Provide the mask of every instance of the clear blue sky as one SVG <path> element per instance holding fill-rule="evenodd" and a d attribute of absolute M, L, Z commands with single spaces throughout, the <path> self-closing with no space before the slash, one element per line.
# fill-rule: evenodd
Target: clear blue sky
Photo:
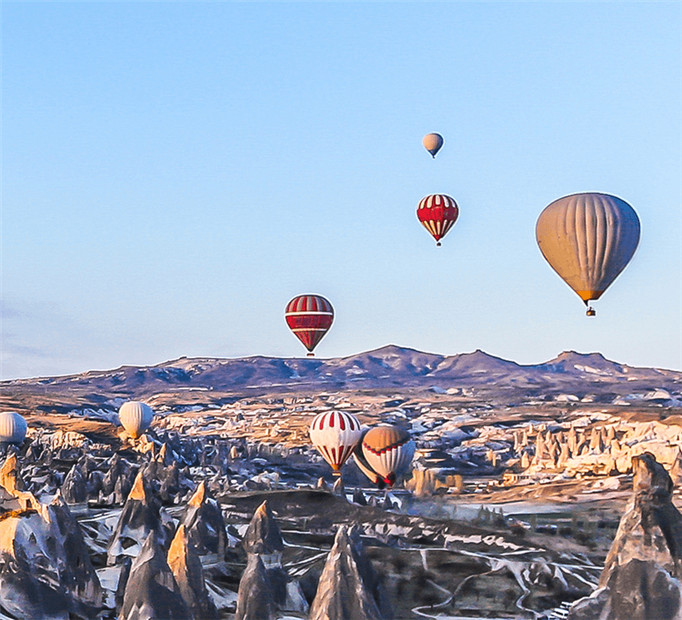
<path fill-rule="evenodd" d="M 682 369 L 681 93 L 680 6 L 679 2 L 250 3 L 206 2 L 4 2 L 2 10 L 2 330 L 3 378 L 70 373 L 129 364 L 151 364 L 182 356 L 302 355 L 305 351 L 284 325 L 283 310 L 290 297 L 303 292 L 323 293 L 336 308 L 336 322 L 316 352 L 323 357 L 346 355 L 392 343 L 447 354 L 480 349 L 524 364 L 545 361 L 563 350 L 600 351 L 612 359 L 631 364 Z M 534 241 L 535 220 L 544 207 L 558 197 L 579 191 L 601 191 L 621 196 L 638 211 L 643 237 L 633 261 L 597 304 L 597 319 L 586 319 L 581 301 L 547 266 Z M 424 194 L 448 192 L 460 204 L 460 218 L 439 249 L 416 219 L 415 207 Z M 438 130 L 447 142 L 435 162 L 420 146 L 423 134 Z"/>

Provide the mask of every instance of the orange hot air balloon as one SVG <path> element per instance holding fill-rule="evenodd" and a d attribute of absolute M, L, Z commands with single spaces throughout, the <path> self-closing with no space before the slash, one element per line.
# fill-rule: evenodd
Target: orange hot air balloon
<path fill-rule="evenodd" d="M 597 313 L 589 305 L 589 301 L 599 299 L 630 261 L 638 245 L 640 234 L 640 224 L 638 216 L 632 207 L 621 199 L 611 195 L 599 193 L 578 193 L 560 198 L 545 208 L 538 218 L 536 226 L 536 239 L 543 256 L 554 270 L 583 301 L 588 306 L 587 315 L 593 316 Z"/>
<path fill-rule="evenodd" d="M 309 352 L 307 356 L 314 356 L 313 351 L 332 325 L 334 313 L 331 303 L 325 298 L 319 295 L 299 295 L 289 302 L 285 310 L 285 319 L 289 327 L 294 334 L 303 344 Z"/>
<path fill-rule="evenodd" d="M 437 246 L 441 245 L 440 241 L 454 225 L 459 215 L 459 209 L 457 204 L 454 199 L 449 196 L 442 194 L 433 194 L 425 197 L 420 201 L 417 210 L 417 217 L 422 224 L 437 242 Z"/>
<path fill-rule="evenodd" d="M 394 425 L 379 425 L 368 430 L 361 440 L 362 452 L 365 462 L 372 472 L 376 472 L 382 481 L 390 486 L 410 467 L 415 450 L 415 444 L 408 432 Z"/>
<path fill-rule="evenodd" d="M 442 147 L 444 141 L 441 135 L 437 133 L 430 133 L 425 135 L 422 142 L 425 149 L 431 154 L 432 158 L 435 158 L 436 155 Z"/>

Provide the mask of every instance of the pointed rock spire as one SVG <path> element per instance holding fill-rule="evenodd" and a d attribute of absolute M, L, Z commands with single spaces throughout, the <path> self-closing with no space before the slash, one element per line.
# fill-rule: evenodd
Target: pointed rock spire
<path fill-rule="evenodd" d="M 227 538 L 223 516 L 218 503 L 209 496 L 204 480 L 202 481 L 190 499 L 180 520 L 180 524 L 185 528 L 189 540 L 199 555 L 213 553 L 223 558 L 227 544 Z"/>
<path fill-rule="evenodd" d="M 240 580 L 236 610 L 235 620 L 275 620 L 277 611 L 266 569 L 259 555 L 250 553 L 246 569 Z"/>
<path fill-rule="evenodd" d="M 281 558 L 281 553 L 283 549 L 283 543 L 279 527 L 270 509 L 266 499 L 255 512 L 244 537 L 243 542 L 244 549 L 249 553 L 269 555 L 277 555 Z"/>
<path fill-rule="evenodd" d="M 120 515 L 118 522 L 108 546 L 108 564 L 114 564 L 121 555 L 135 555 L 139 547 L 140 542 L 145 540 L 150 533 L 154 533 L 162 545 L 167 544 L 171 533 L 165 528 L 161 518 L 160 505 L 153 495 L 145 480 L 144 472 L 142 469 L 137 476 Z"/>
<path fill-rule="evenodd" d="M 169 620 L 187 620 L 191 616 L 168 564 L 163 550 L 156 541 L 154 534 L 150 532 L 146 538 L 140 552 L 132 564 L 126 586 L 119 618 L 126 620 L 149 620 L 161 618 Z"/>
<path fill-rule="evenodd" d="M 217 611 L 213 602 L 210 598 L 206 589 L 201 562 L 187 535 L 185 525 L 180 525 L 169 548 L 167 560 L 183 599 L 189 611 L 194 617 L 203 620 L 212 620 L 217 618 Z"/>
<path fill-rule="evenodd" d="M 365 555 L 360 539 L 356 531 L 349 532 L 345 526 L 341 526 L 337 532 L 333 546 L 328 555 L 318 586 L 316 595 L 310 609 L 309 620 L 345 620 L 349 618 L 356 620 L 379 620 L 388 616 L 379 609 L 383 602 L 377 579 L 370 562 Z"/>
<path fill-rule="evenodd" d="M 665 469 L 650 452 L 633 457 L 633 495 L 622 518 L 599 581 L 599 588 L 593 595 L 574 604 L 569 615 L 569 620 L 586 620 L 596 618 L 650 618 L 660 620 L 676 620 L 682 616 L 682 590 L 678 582 L 682 574 L 682 516 L 672 502 L 673 482 Z"/>

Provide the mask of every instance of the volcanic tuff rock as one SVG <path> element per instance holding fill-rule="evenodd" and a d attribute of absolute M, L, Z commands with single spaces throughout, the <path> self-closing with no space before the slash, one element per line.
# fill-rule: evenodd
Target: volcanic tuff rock
<path fill-rule="evenodd" d="M 79 527 L 65 504 L 58 495 L 51 505 L 35 504 L 35 508 L 5 514 L 0 522 L 0 608 L 14 617 L 23 618 L 70 618 L 69 614 L 79 618 L 89 618 L 94 616 L 101 601 L 101 587 L 92 564 Z"/>
<path fill-rule="evenodd" d="M 126 587 L 121 610 L 119 616 L 120 620 L 150 620 L 162 618 L 166 620 L 187 620 L 191 617 L 172 572 L 166 560 L 165 553 L 156 541 L 154 533 L 150 531 L 137 558 L 133 561 Z"/>
<path fill-rule="evenodd" d="M 275 620 L 277 607 L 275 603 L 266 569 L 259 555 L 255 554 L 249 554 L 247 566 L 240 581 L 236 611 L 235 620 Z"/>
<path fill-rule="evenodd" d="M 198 620 L 212 620 L 218 617 L 217 611 L 207 592 L 201 562 L 188 536 L 184 525 L 180 525 L 170 546 L 167 559 L 183 599 L 191 615 Z"/>
<path fill-rule="evenodd" d="M 144 472 L 140 470 L 121 513 L 117 524 L 108 546 L 108 564 L 115 564 L 121 555 L 136 555 L 140 543 L 152 532 L 157 538 L 159 543 L 163 546 L 167 544 L 172 534 L 172 529 L 164 520 L 165 514 L 161 511 L 159 503 L 154 496 L 144 476 Z"/>
<path fill-rule="evenodd" d="M 353 528 L 349 531 L 344 525 L 338 529 L 332 548 L 329 553 L 319 582 L 316 595 L 310 609 L 309 620 L 345 620 L 349 618 L 356 620 L 378 620 L 390 617 L 390 611 L 381 592 L 379 582 L 369 560 L 366 556 L 357 530 Z"/>
<path fill-rule="evenodd" d="M 283 547 L 283 543 L 279 527 L 270 509 L 266 500 L 256 510 L 243 539 L 243 545 L 248 554 L 258 554 L 262 556 L 266 565 L 280 563 Z"/>
<path fill-rule="evenodd" d="M 185 528 L 189 540 L 199 555 L 211 553 L 223 558 L 227 544 L 227 539 L 224 520 L 219 505 L 207 492 L 205 482 L 202 481 L 193 495 L 190 499 L 180 520 L 180 524 Z"/>
<path fill-rule="evenodd" d="M 579 600 L 572 608 L 569 618 L 575 620 L 675 620 L 682 618 L 682 588 L 679 580 L 682 575 L 682 516 L 672 503 L 673 482 L 667 472 L 650 453 L 645 453 L 633 458 L 633 496 L 621 521 L 599 582 L 599 587 L 590 598 Z"/>

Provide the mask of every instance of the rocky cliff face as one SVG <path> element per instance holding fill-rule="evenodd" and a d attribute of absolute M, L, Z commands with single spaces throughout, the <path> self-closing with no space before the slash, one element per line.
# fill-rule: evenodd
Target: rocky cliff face
<path fill-rule="evenodd" d="M 679 579 L 682 574 L 682 516 L 672 503 L 673 482 L 665 468 L 648 452 L 633 458 L 633 496 L 627 507 L 607 558 L 598 588 L 589 598 L 578 601 L 571 610 L 570 620 L 678 620 L 682 618 L 682 588 Z"/>

